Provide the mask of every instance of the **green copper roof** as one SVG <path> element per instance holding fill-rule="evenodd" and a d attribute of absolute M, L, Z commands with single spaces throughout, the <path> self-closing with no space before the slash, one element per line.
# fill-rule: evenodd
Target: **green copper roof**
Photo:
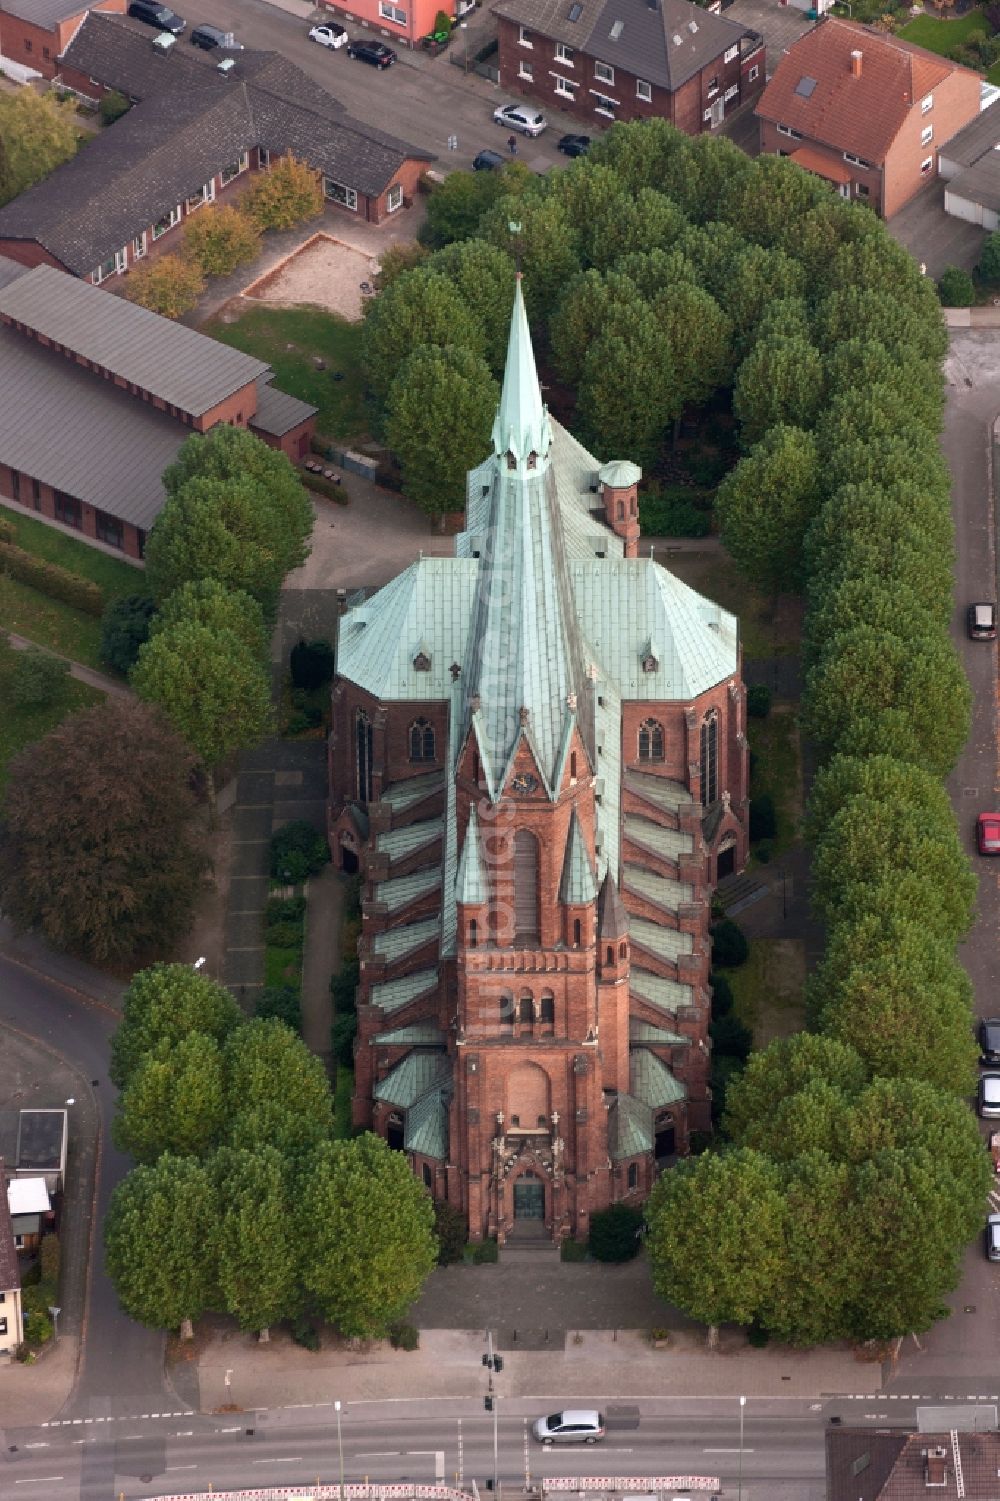
<path fill-rule="evenodd" d="M 626 786 L 645 799 L 670 812 L 676 812 L 681 806 L 689 806 L 694 802 L 691 793 L 681 784 L 671 779 L 650 773 L 640 772 L 630 769 L 626 774 Z"/>
<path fill-rule="evenodd" d="M 649 952 L 670 963 L 675 963 L 680 956 L 690 954 L 692 950 L 693 940 L 692 935 L 633 915 L 630 920 L 633 945 L 640 945 Z"/>
<path fill-rule="evenodd" d="M 442 1030 L 430 1023 L 419 1022 L 378 1034 L 369 1039 L 370 1045 L 375 1046 L 382 1044 L 433 1047 L 444 1049 L 445 1044 L 445 1036 Z"/>
<path fill-rule="evenodd" d="M 653 1151 L 654 1135 L 652 1111 L 648 1105 L 629 1094 L 618 1094 L 612 1103 L 608 1114 L 609 1136 L 609 1151 L 612 1159 L 619 1161 Z"/>
<path fill-rule="evenodd" d="M 446 1161 L 448 1154 L 450 1085 L 442 1085 L 429 1091 L 407 1109 L 404 1134 L 404 1149 L 442 1161 Z"/>
<path fill-rule="evenodd" d="M 687 1098 L 687 1091 L 662 1061 L 646 1047 L 634 1047 L 631 1051 L 631 1089 L 633 1094 L 652 1109 L 679 1103 Z"/>
<path fill-rule="evenodd" d="M 682 904 L 691 903 L 693 895 L 693 886 L 689 883 L 674 880 L 631 863 L 626 863 L 623 872 L 623 884 L 625 888 L 668 910 L 675 911 Z"/>
<path fill-rule="evenodd" d="M 388 1012 L 397 1010 L 423 995 L 432 991 L 438 985 L 439 975 L 437 968 L 420 970 L 392 980 L 373 984 L 370 993 L 370 1003 Z"/>
<path fill-rule="evenodd" d="M 451 1064 L 438 1052 L 412 1052 L 393 1068 L 387 1076 L 374 1087 L 374 1098 L 405 1108 L 409 1107 L 429 1090 L 451 1082 Z"/>
<path fill-rule="evenodd" d="M 383 956 L 391 963 L 402 958 L 418 949 L 439 935 L 440 929 L 440 918 L 433 918 L 393 928 L 375 935 L 373 941 L 373 951 L 376 955 Z"/>
<path fill-rule="evenodd" d="M 679 1007 L 690 1006 L 693 1002 L 692 986 L 656 974 L 641 968 L 633 958 L 630 974 L 630 991 L 637 998 L 673 1017 Z"/>
<path fill-rule="evenodd" d="M 440 886 L 440 868 L 434 867 L 377 883 L 375 889 L 375 900 L 387 906 L 389 912 L 400 911 L 414 901 Z"/>
<path fill-rule="evenodd" d="M 376 841 L 376 847 L 378 851 L 389 855 L 390 859 L 397 859 L 414 852 L 435 841 L 441 836 L 444 826 L 443 819 L 437 818 L 422 821 L 378 834 Z"/>
<path fill-rule="evenodd" d="M 411 806 L 430 794 L 443 788 L 444 782 L 443 772 L 431 772 L 396 783 L 383 791 L 381 800 L 399 811 Z"/>
<path fill-rule="evenodd" d="M 489 901 L 489 883 L 483 864 L 476 809 L 472 806 L 458 867 L 456 882 L 456 901 L 467 904 L 482 904 Z"/>
<path fill-rule="evenodd" d="M 560 901 L 566 905 L 585 905 L 594 901 L 598 893 L 594 872 L 575 808 L 572 812 L 566 846 L 559 895 Z"/>
<path fill-rule="evenodd" d="M 633 1018 L 630 1023 L 630 1041 L 635 1042 L 642 1042 L 665 1046 L 691 1046 L 692 1039 L 674 1031 L 659 1027 Z"/>
<path fill-rule="evenodd" d="M 516 284 L 501 397 L 493 427 L 492 438 L 495 454 L 502 456 L 510 451 L 521 460 L 533 452 L 541 461 L 548 453 L 552 438 L 547 411 L 542 400 L 519 275 Z"/>
<path fill-rule="evenodd" d="M 337 672 L 382 700 L 439 700 L 448 697 L 451 683 L 451 666 L 464 660 L 478 570 L 476 561 L 453 558 L 422 558 L 342 618 L 338 635 Z M 430 662 L 429 671 L 417 671 L 414 661 L 419 643 Z"/>
<path fill-rule="evenodd" d="M 627 813 L 625 817 L 625 834 L 628 839 L 651 850 L 667 860 L 676 861 L 680 855 L 690 854 L 693 850 L 693 836 L 689 833 L 667 828 L 632 813 Z"/>

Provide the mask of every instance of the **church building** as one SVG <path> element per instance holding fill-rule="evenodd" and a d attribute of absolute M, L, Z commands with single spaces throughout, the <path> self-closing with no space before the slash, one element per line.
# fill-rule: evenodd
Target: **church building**
<path fill-rule="evenodd" d="M 748 758 L 737 620 L 639 552 L 638 467 L 624 459 L 601 464 L 551 416 L 543 404 L 519 280 L 490 455 L 468 477 L 465 525 L 449 558 L 422 558 L 342 619 L 330 741 L 330 837 L 335 863 L 364 877 L 354 1119 L 404 1152 L 430 1192 L 466 1213 L 470 1237 L 587 1237 L 591 1213 L 621 1201 L 641 1203 L 659 1170 L 687 1151 L 690 1131 L 710 1128 L 710 897 L 717 880 L 742 868 L 747 854 Z"/>

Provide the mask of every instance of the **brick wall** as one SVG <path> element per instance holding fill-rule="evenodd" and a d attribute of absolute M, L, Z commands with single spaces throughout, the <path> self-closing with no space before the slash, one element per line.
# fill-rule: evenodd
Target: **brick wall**
<path fill-rule="evenodd" d="M 56 492 L 53 488 L 27 475 L 0 464 L 0 496 L 3 502 L 77 532 L 84 540 L 103 541 L 105 546 L 115 548 L 116 544 L 105 537 L 99 539 L 98 532 L 103 516 L 116 519 L 83 502 L 79 504 L 79 527 L 66 519 L 65 513 L 59 516 Z M 121 521 L 121 544 L 118 550 L 136 561 L 142 560 L 145 534 L 130 523 Z"/>
<path fill-rule="evenodd" d="M 47 79 L 52 79 L 57 71 L 57 58 L 68 44 L 90 9 L 124 14 L 128 0 L 102 0 L 91 7 L 82 6 L 77 15 L 55 22 L 50 29 L 12 14 L 0 7 L 0 49 L 6 58 L 34 69 Z"/>
<path fill-rule="evenodd" d="M 938 152 L 963 126 L 978 116 L 980 105 L 980 76 L 966 69 L 956 69 L 927 96 L 932 102 L 926 112 L 922 108 L 922 100 L 915 101 L 886 155 L 882 212 L 888 220 L 927 183 L 936 177 Z M 925 143 L 924 134 L 930 132 L 931 139 Z"/>

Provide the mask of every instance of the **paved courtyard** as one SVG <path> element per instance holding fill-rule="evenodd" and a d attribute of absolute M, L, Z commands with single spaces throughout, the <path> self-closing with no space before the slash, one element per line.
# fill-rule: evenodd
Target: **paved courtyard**
<path fill-rule="evenodd" d="M 909 251 L 917 261 L 924 264 L 928 275 L 937 279 L 948 265 L 971 270 L 977 262 L 985 236 L 983 229 L 946 213 L 944 207 L 945 182 L 938 179 L 926 187 L 888 222 L 888 228 L 893 237 Z"/>

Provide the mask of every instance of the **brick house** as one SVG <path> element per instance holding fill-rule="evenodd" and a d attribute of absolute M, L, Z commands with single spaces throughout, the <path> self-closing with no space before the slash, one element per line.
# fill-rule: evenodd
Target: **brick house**
<path fill-rule="evenodd" d="M 297 462 L 308 451 L 317 409 L 273 388 L 267 364 L 44 264 L 27 271 L 20 263 L 0 260 L 0 383 L 6 396 L 0 406 L 0 504 L 18 506 L 137 560 L 142 558 L 147 534 L 165 500 L 161 477 L 190 432 L 206 432 L 221 421 L 244 427 Z"/>
<path fill-rule="evenodd" d="M 322 0 L 324 7 L 342 20 L 349 20 L 378 32 L 379 36 L 391 44 L 413 47 L 419 45 L 422 38 L 432 32 L 437 14 L 442 10 L 451 18 L 465 14 L 474 8 L 474 0 Z"/>
<path fill-rule="evenodd" d="M 290 152 L 321 172 L 328 204 L 378 224 L 411 202 L 421 176 L 434 156 L 351 118 L 332 96 L 277 53 L 248 51 L 232 54 L 223 65 L 197 48 L 163 47 L 164 34 L 125 18 L 90 14 L 60 59 L 58 81 L 85 97 L 98 98 L 113 89 L 136 101 L 132 109 L 82 148 L 78 155 L 0 210 L 0 253 L 27 265 L 50 264 L 96 283 L 124 272 L 153 249 L 168 245 L 188 216 L 234 189 L 244 174 L 266 169 L 271 159 Z"/>
<path fill-rule="evenodd" d="M 501 86 L 572 115 L 589 126 L 661 116 L 691 136 L 718 127 L 737 107 L 758 96 L 765 83 L 764 44 L 760 33 L 682 0 L 517 0 L 502 0 L 492 8 L 499 19 L 499 65 Z"/>
<path fill-rule="evenodd" d="M 36 73 L 47 79 L 54 78 L 58 66 L 57 60 L 69 44 L 90 10 L 124 14 L 129 0 L 96 0 L 93 5 L 82 5 L 79 0 L 0 0 L 0 59 L 14 65 L 10 72 L 18 77 L 23 69 Z"/>
<path fill-rule="evenodd" d="M 895 37 L 846 20 L 826 16 L 784 53 L 757 106 L 761 152 L 783 155 L 829 182 L 842 197 L 864 202 L 885 218 L 890 218 L 936 175 L 939 148 L 979 114 L 981 77 L 971 70 Z"/>
<path fill-rule="evenodd" d="M 364 873 L 354 1119 L 405 1152 L 429 1190 L 467 1214 L 470 1236 L 587 1235 L 591 1212 L 619 1201 L 641 1202 L 660 1167 L 687 1150 L 690 1129 L 709 1129 L 710 893 L 718 878 L 743 866 L 747 848 L 747 745 L 737 621 L 638 552 L 637 467 L 628 461 L 599 464 L 543 406 L 519 283 L 491 455 L 468 476 L 466 518 L 451 558 L 423 558 L 342 619 L 329 748 L 331 845 L 337 866 Z"/>

